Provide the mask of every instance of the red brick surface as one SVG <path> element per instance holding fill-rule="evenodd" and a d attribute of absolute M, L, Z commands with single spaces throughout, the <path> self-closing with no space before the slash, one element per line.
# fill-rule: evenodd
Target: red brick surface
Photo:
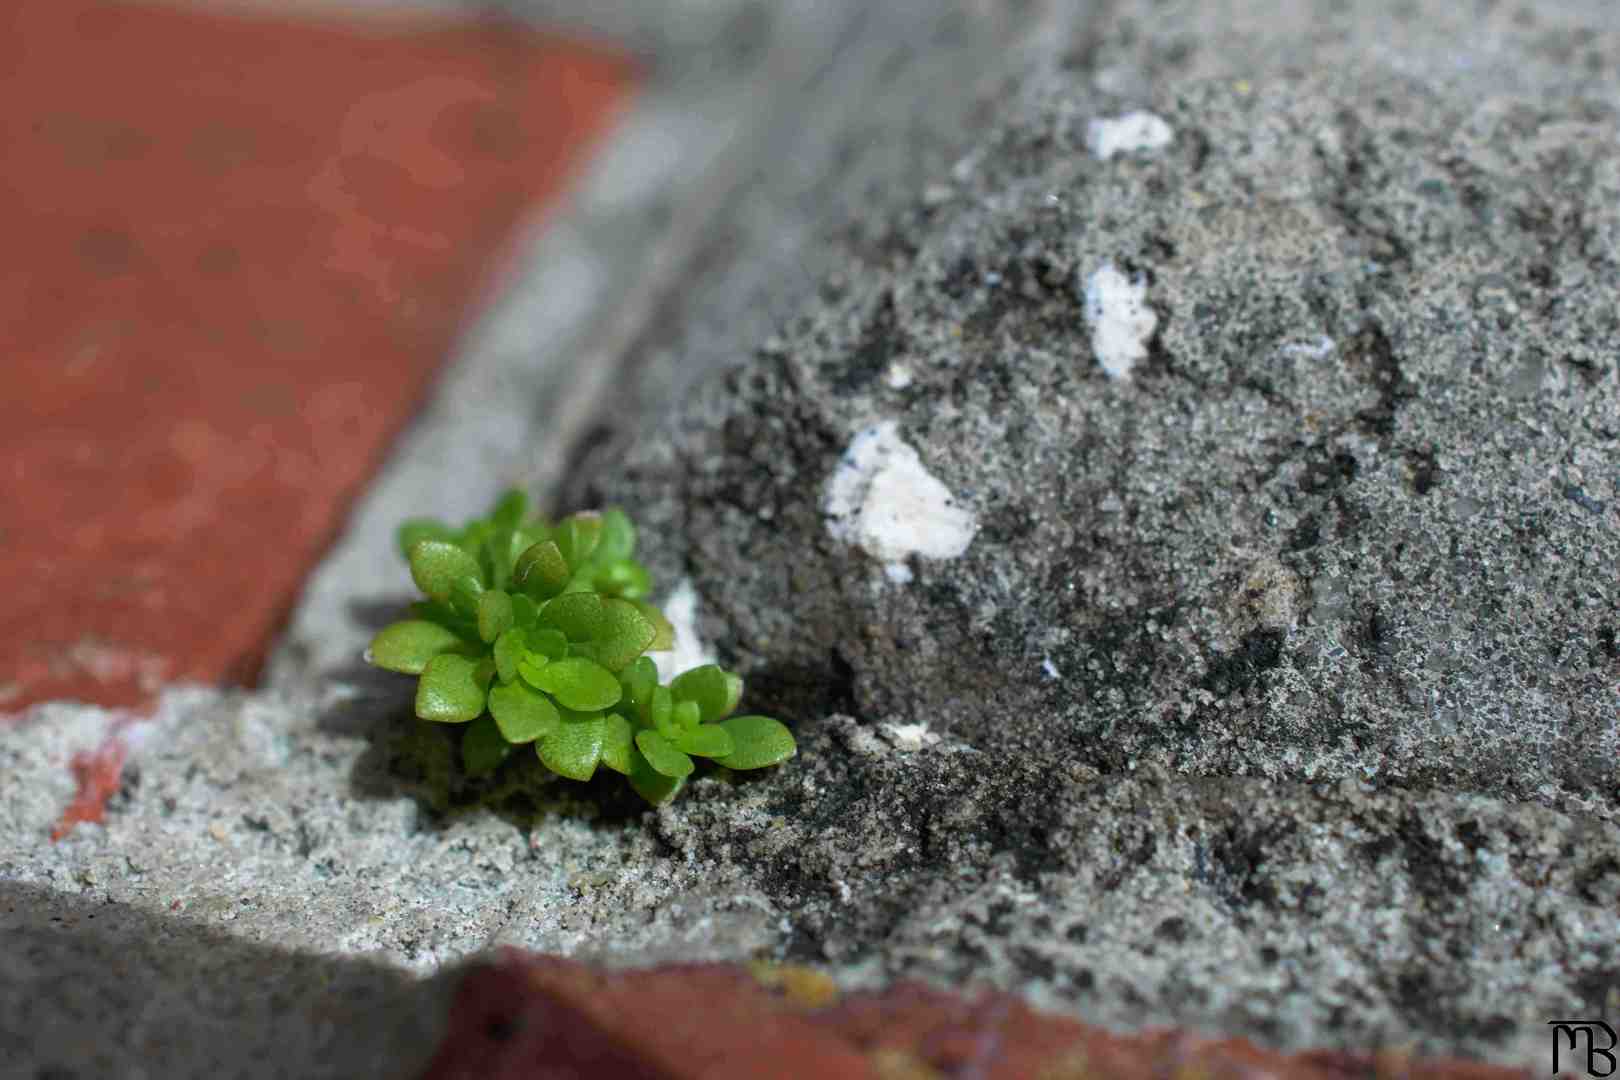
<path fill-rule="evenodd" d="M 794 1078 L 837 1080 L 927 1080 L 950 1077 L 984 1080 L 1156 1080 L 1167 1077 L 1314 1080 L 1423 1080 L 1507 1080 L 1528 1077 L 1527 1072 L 1458 1061 L 1416 1058 L 1397 1051 L 1369 1054 L 1321 1051 L 1285 1056 L 1238 1039 L 1205 1039 L 1184 1031 L 1163 1029 L 1119 1036 L 1069 1018 L 1038 1013 L 1012 996 L 996 993 L 963 995 L 903 982 L 883 992 L 840 996 L 825 977 L 798 967 L 749 970 L 732 965 L 683 965 L 609 973 L 566 959 L 509 950 L 466 971 L 453 1002 L 449 1032 L 423 1080 L 764 1080 Z"/>
<path fill-rule="evenodd" d="M 622 61 L 537 37 L 502 22 L 355 24 L 233 16 L 82 0 L 12 0 L 0 8 L 0 349 L 0 714 L 48 698 L 140 706 L 166 680 L 251 682 L 302 581 L 396 433 L 418 405 L 514 224 L 554 194 L 625 96 L 631 73 Z"/>

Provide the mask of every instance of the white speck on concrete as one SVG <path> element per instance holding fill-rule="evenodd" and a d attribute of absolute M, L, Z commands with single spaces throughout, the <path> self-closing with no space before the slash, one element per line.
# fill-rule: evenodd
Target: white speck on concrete
<path fill-rule="evenodd" d="M 885 373 L 885 382 L 892 389 L 899 390 L 910 386 L 913 380 L 911 370 L 905 365 L 897 361 L 890 364 Z"/>
<path fill-rule="evenodd" d="M 1060 673 L 1051 660 L 1049 656 L 1043 657 L 1042 671 L 1051 679 L 1061 679 Z"/>
<path fill-rule="evenodd" d="M 1281 351 L 1288 355 L 1303 355 L 1313 359 L 1320 359 L 1325 357 L 1336 348 L 1336 341 L 1327 335 L 1321 335 L 1315 342 L 1291 342 L 1281 346 Z"/>
<path fill-rule="evenodd" d="M 690 579 L 682 578 L 660 607 L 674 629 L 674 647 L 666 651 L 648 653 L 658 668 L 661 682 L 666 682 L 692 668 L 718 662 L 716 656 L 700 637 L 697 631 L 697 595 Z"/>
<path fill-rule="evenodd" d="M 1090 121 L 1087 128 L 1086 143 L 1088 150 L 1099 159 L 1107 161 L 1117 155 L 1159 150 L 1173 142 L 1174 133 L 1169 124 L 1157 115 L 1144 111 L 1135 111 L 1113 118 L 1101 118 Z"/>
<path fill-rule="evenodd" d="M 1147 284 L 1144 278 L 1130 278 L 1110 264 L 1104 264 L 1085 281 L 1081 297 L 1087 321 L 1090 325 L 1093 351 L 1105 372 L 1112 378 L 1129 378 L 1133 367 L 1147 357 L 1147 345 L 1156 327 L 1157 315 L 1146 301 Z"/>
<path fill-rule="evenodd" d="M 879 725 L 879 731 L 894 749 L 904 752 L 913 752 L 935 744 L 939 741 L 939 736 L 931 732 L 925 723 L 917 723 L 908 725 L 890 723 Z"/>
<path fill-rule="evenodd" d="M 972 512 L 958 505 L 948 489 L 927 471 L 915 449 L 899 438 L 897 421 L 888 420 L 866 429 L 855 436 L 826 486 L 823 504 L 829 532 L 837 541 L 854 544 L 886 563 L 885 573 L 899 584 L 911 579 L 903 560 L 912 555 L 943 559 L 960 556 L 970 544 L 977 525 Z"/>

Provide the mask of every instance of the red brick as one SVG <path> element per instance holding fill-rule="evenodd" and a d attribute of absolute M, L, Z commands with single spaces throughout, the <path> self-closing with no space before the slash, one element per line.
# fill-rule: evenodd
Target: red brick
<path fill-rule="evenodd" d="M 484 1077 L 506 1080 L 643 1078 L 661 1080 L 804 1078 L 808 1080 L 916 1080 L 967 1076 L 981 1080 L 1155 1080 L 1162 1077 L 1312 1080 L 1400 1077 L 1416 1080 L 1513 1080 L 1527 1072 L 1450 1059 L 1422 1059 L 1396 1052 L 1364 1053 L 1317 1051 L 1291 1055 L 1263 1049 L 1244 1040 L 1205 1038 L 1184 1030 L 1158 1029 L 1120 1036 L 1072 1018 L 1039 1013 L 1014 996 L 993 992 L 965 995 L 909 982 L 841 998 L 805 969 L 763 969 L 755 974 L 732 964 L 677 965 L 643 970 L 607 971 L 562 958 L 505 950 L 494 959 L 473 964 L 461 977 L 447 1035 L 423 1080 Z"/>
<path fill-rule="evenodd" d="M 82 0 L 13 0 L 0 20 L 0 138 L 5 164 L 0 187 L 0 333 L 0 596 L 0 710 L 54 698 L 142 706 L 164 681 L 251 682 L 306 573 L 428 388 L 471 304 L 489 285 L 512 227 L 555 195 L 623 101 L 633 75 L 626 62 L 495 22 L 339 22 L 213 14 Z"/>

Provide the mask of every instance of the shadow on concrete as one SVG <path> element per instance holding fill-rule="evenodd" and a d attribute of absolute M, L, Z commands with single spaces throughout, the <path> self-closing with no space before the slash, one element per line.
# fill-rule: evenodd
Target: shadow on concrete
<path fill-rule="evenodd" d="M 443 1036 L 454 977 L 420 981 L 400 969 L 365 959 L 316 955 L 240 940 L 185 912 L 166 917 L 116 902 L 0 880 L 0 1058 L 6 1075 L 37 1077 L 112 1076 L 350 1076 L 405 1077 L 419 1074 Z M 230 918 L 230 912 L 214 912 L 204 918 Z"/>

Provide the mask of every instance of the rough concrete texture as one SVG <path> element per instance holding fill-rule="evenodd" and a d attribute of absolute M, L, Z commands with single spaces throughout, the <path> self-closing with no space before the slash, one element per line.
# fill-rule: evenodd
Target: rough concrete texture
<path fill-rule="evenodd" d="M 1620 603 L 1613 568 L 1620 563 L 1620 164 L 1615 65 L 1585 61 L 1620 45 L 1612 12 L 1568 6 L 1558 13 L 1388 5 L 1389 29 L 1362 7 L 1185 4 L 1100 19 L 898 226 L 886 258 L 861 264 L 752 365 L 706 386 L 669 428 L 572 493 L 574 504 L 622 503 L 663 540 L 650 565 L 695 583 L 704 632 L 749 680 L 749 704 L 795 720 L 802 754 L 788 767 L 748 784 L 702 781 L 658 821 L 665 841 L 717 874 L 739 866 L 793 922 L 788 954 L 834 960 L 840 980 L 983 977 L 1118 1025 L 1176 1021 L 1288 1045 L 1401 1043 L 1507 1061 L 1542 1055 L 1548 1018 L 1612 1007 L 1620 985 Z M 1174 138 L 1102 160 L 1093 120 L 1156 115 Z M 975 532 L 959 557 L 926 546 L 967 517 Z M 831 493 L 841 466 L 865 478 L 853 509 Z"/>

